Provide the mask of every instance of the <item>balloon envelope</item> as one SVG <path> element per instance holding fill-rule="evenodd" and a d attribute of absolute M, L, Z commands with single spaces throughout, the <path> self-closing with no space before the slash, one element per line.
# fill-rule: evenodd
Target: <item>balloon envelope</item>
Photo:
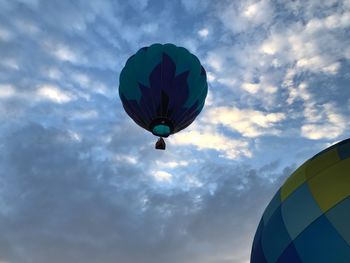
<path fill-rule="evenodd" d="M 142 48 L 134 55 L 129 58 L 120 75 L 119 95 L 123 104 L 123 106 L 128 115 L 140 126 L 158 136 L 166 137 L 183 129 L 190 125 L 203 108 L 208 89 L 207 84 L 206 73 L 197 57 L 184 48 L 176 46 L 172 44 L 154 44 L 150 46 Z"/>
<path fill-rule="evenodd" d="M 292 174 L 274 196 L 265 211 L 259 225 L 254 239 L 251 256 L 251 263 L 263 263 L 267 262 L 292 263 L 304 262 L 309 263 L 328 263 L 332 262 L 343 263 L 350 263 L 350 138 L 326 149 L 307 161 Z"/>

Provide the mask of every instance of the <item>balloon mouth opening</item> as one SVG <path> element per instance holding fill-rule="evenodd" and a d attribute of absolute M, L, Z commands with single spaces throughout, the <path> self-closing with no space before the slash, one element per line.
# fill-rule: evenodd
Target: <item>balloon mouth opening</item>
<path fill-rule="evenodd" d="M 154 126 L 153 130 L 152 128 L 152 133 L 157 136 L 163 137 L 167 137 L 169 136 L 171 132 L 170 127 L 166 125 L 161 124 L 159 125 Z"/>
<path fill-rule="evenodd" d="M 169 119 L 161 117 L 162 118 L 157 118 L 153 120 L 149 126 L 149 130 L 156 136 L 163 137 L 167 137 L 171 134 L 172 134 L 174 129 L 173 126 L 172 122 Z"/>

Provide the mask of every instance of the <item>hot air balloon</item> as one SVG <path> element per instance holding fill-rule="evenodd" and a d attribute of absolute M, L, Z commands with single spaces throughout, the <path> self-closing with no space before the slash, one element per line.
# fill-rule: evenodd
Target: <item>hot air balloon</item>
<path fill-rule="evenodd" d="M 263 215 L 255 235 L 251 256 L 251 263 L 327 263 L 350 263 L 350 138 L 332 146 L 321 152 L 303 164 L 289 177 L 270 202 Z"/>
<path fill-rule="evenodd" d="M 143 47 L 128 59 L 120 74 L 119 89 L 119 95 L 124 108 L 127 113 L 137 124 L 155 135 L 160 137 L 156 144 L 156 149 L 165 149 L 165 143 L 163 138 L 180 131 L 190 125 L 202 110 L 208 90 L 205 70 L 196 56 L 190 53 L 187 49 L 170 44 L 160 44 L 156 43 L 148 47 Z"/>

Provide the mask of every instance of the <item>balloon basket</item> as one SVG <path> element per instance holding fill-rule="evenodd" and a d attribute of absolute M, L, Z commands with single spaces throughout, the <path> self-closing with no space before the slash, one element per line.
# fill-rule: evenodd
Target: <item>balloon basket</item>
<path fill-rule="evenodd" d="M 155 149 L 160 150 L 164 150 L 166 149 L 166 145 L 164 140 L 161 136 L 156 143 L 155 145 Z"/>

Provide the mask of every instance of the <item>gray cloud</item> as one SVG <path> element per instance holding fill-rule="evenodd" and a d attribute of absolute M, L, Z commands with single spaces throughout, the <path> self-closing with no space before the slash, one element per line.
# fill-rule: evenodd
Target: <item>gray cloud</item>
<path fill-rule="evenodd" d="M 260 172 L 252 168 L 208 163 L 198 170 L 196 176 L 202 180 L 205 186 L 187 191 L 175 188 L 169 192 L 154 189 L 147 173 L 138 166 L 131 167 L 127 164 L 110 160 L 99 160 L 92 155 L 87 154 L 94 145 L 87 141 L 78 142 L 67 132 L 54 128 L 45 128 L 32 122 L 8 136 L 2 148 L 1 163 L 4 168 L 1 173 L 1 207 L 0 226 L 2 233 L 0 241 L 7 253 L 2 253 L 2 260 L 17 262 L 113 262 L 117 261 L 130 262 L 217 262 L 229 257 L 230 262 L 239 262 L 249 251 L 252 234 L 258 215 L 262 213 L 262 208 L 284 178 L 292 170 L 286 169 L 276 182 L 266 184 L 266 179 L 260 176 Z M 265 172 L 276 172 L 276 165 L 262 168 Z M 209 184 L 216 184 L 213 192 L 206 189 Z M 238 255 L 236 250 L 237 246 L 243 251 Z M 145 163 L 150 157 L 143 156 Z M 123 144 L 114 141 L 115 146 Z"/>

